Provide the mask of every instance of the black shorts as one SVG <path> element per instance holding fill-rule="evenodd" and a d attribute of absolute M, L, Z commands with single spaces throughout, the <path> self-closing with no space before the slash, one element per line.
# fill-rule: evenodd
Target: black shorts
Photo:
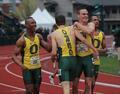
<path fill-rule="evenodd" d="M 35 85 L 40 84 L 41 84 L 42 77 L 41 76 L 41 68 L 37 68 L 37 69 L 23 70 L 23 79 L 25 84 L 37 84 Z"/>
<path fill-rule="evenodd" d="M 99 66 L 101 65 L 93 65 L 93 77 L 97 77 L 99 72 Z"/>
<path fill-rule="evenodd" d="M 76 56 L 67 56 L 65 57 L 60 57 L 58 63 L 59 61 L 58 65 L 59 69 L 59 76 L 61 77 L 60 80 L 61 81 L 73 81 L 76 76 L 75 72 L 76 74 Z"/>
<path fill-rule="evenodd" d="M 83 57 L 77 56 L 77 71 L 76 76 L 79 77 L 81 77 L 79 76 L 83 73 L 81 72 L 84 72 L 85 77 L 92 77 L 93 73 L 93 68 L 92 57 L 94 56 L 90 55 L 87 55 L 89 56 L 85 56 Z"/>

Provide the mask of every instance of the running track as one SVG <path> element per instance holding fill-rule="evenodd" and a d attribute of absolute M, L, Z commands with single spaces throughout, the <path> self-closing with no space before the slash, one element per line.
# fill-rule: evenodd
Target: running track
<path fill-rule="evenodd" d="M 12 62 L 11 57 L 12 52 L 14 48 L 14 46 L 1 46 L 0 49 L 0 94 L 24 94 L 24 86 L 21 74 L 21 70 L 20 69 L 17 65 Z M 52 66 L 49 55 L 43 48 L 41 52 L 40 52 L 42 68 L 43 68 L 42 73 L 42 84 L 40 90 L 41 90 L 41 94 L 63 94 L 62 91 L 62 89 L 60 85 L 58 85 L 58 79 L 56 76 L 55 80 L 55 84 L 54 86 L 49 83 L 49 74 L 54 71 L 52 68 Z M 100 74 L 97 81 L 94 94 L 120 94 L 120 77 L 108 74 L 100 73 Z M 84 77 L 82 76 L 80 80 L 79 87 L 79 94 L 83 94 L 84 86 Z"/>

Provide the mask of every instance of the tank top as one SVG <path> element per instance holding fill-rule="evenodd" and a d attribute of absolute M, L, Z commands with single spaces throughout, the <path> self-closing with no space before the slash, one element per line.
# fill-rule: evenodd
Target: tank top
<path fill-rule="evenodd" d="M 58 54 L 61 56 L 76 56 L 75 44 L 71 34 L 70 33 L 69 28 L 67 27 L 63 27 L 65 28 L 60 28 L 56 31 L 62 34 L 64 39 L 63 40 L 63 45 L 60 47 L 58 47 Z"/>
<path fill-rule="evenodd" d="M 38 35 L 36 34 L 33 41 L 32 41 L 28 38 L 25 36 L 24 37 L 26 45 L 23 49 L 22 54 L 22 62 L 24 65 L 25 66 L 29 69 L 34 69 L 42 67 L 41 66 L 40 62 L 39 53 L 40 43 Z"/>
<path fill-rule="evenodd" d="M 93 43 L 94 47 L 98 49 L 98 50 L 102 48 L 103 35 L 102 31 L 100 31 L 98 35 L 94 35 L 93 38 Z M 96 60 L 94 62 L 95 65 L 100 65 L 100 59 Z"/>
<path fill-rule="evenodd" d="M 82 57 L 87 56 L 92 54 L 92 50 L 85 44 L 78 40 L 77 41 L 77 56 L 78 56 Z M 81 30 L 81 32 L 86 39 L 88 43 L 92 44 L 92 39 L 90 35 L 88 34 L 84 34 Z"/>

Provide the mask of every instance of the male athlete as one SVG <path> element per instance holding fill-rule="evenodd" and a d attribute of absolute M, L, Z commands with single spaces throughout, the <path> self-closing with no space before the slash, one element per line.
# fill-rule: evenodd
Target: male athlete
<path fill-rule="evenodd" d="M 96 50 L 91 44 L 87 43 L 87 41 L 78 31 L 74 30 L 73 26 L 65 26 L 65 17 L 61 15 L 60 15 L 55 18 L 56 22 L 56 24 L 57 24 L 59 28 L 55 31 L 52 34 L 52 59 L 55 60 L 56 60 L 57 57 L 58 59 L 59 74 L 61 77 L 61 84 L 63 88 L 63 93 L 66 94 L 70 94 L 70 81 L 72 81 L 73 82 L 76 76 L 76 63 L 77 65 L 76 58 L 76 38 L 77 38 L 87 45 L 88 47 L 92 48 L 95 53 L 97 54 L 97 51 Z"/>
<path fill-rule="evenodd" d="M 106 42 L 104 33 L 99 29 L 99 17 L 97 15 L 93 15 L 91 18 L 91 20 L 95 25 L 95 31 L 93 33 L 93 38 L 92 36 L 93 40 L 93 44 L 96 49 L 97 47 L 98 52 L 101 53 L 106 52 Z M 93 58 L 93 65 L 94 63 L 93 69 L 94 69 L 93 73 L 92 86 L 92 94 L 93 94 L 94 89 L 96 80 L 97 80 L 99 70 L 100 64 L 100 59 L 97 59 L 97 60 Z"/>
<path fill-rule="evenodd" d="M 77 41 L 77 60 L 78 64 L 77 62 L 77 68 L 76 66 L 77 70 L 76 77 L 74 81 L 74 83 L 73 94 L 78 94 L 78 89 L 79 79 L 82 73 L 83 72 L 84 72 L 85 80 L 85 94 L 91 94 L 91 86 L 92 80 L 93 66 L 92 62 L 93 54 L 92 50 L 85 44 L 78 40 Z M 75 26 L 78 30 L 80 34 L 81 33 L 85 38 L 88 42 L 88 43 L 92 45 L 92 33 L 94 32 L 95 28 L 95 24 L 91 22 L 89 24 L 88 21 L 88 13 L 87 9 L 83 8 L 81 9 L 79 9 L 77 14 L 78 18 L 78 22 L 75 22 L 74 24 L 74 28 Z"/>
<path fill-rule="evenodd" d="M 49 45 L 46 43 L 40 35 L 35 33 L 36 25 L 36 24 L 35 20 L 31 17 L 30 17 L 26 19 L 25 24 L 26 28 L 26 32 L 17 40 L 15 50 L 13 55 L 12 58 L 15 63 L 21 67 L 22 71 L 23 78 L 26 90 L 26 94 L 39 94 L 39 90 L 41 82 L 41 69 L 40 58 L 39 53 L 41 46 L 48 50 L 49 52 L 50 48 Z M 18 56 L 22 56 L 22 60 L 18 59 Z"/>

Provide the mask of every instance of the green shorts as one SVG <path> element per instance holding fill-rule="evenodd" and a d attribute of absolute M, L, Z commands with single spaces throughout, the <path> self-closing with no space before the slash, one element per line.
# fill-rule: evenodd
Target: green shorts
<path fill-rule="evenodd" d="M 25 84 L 37 84 L 35 85 L 41 84 L 42 77 L 41 76 L 41 68 L 36 68 L 38 69 L 25 70 L 23 70 L 23 79 Z"/>
<path fill-rule="evenodd" d="M 84 72 L 85 77 L 92 77 L 93 73 L 93 68 L 92 57 L 94 56 L 90 55 L 88 56 L 83 57 L 77 56 L 77 71 L 76 76 L 79 77 L 81 76 L 82 72 Z"/>
<path fill-rule="evenodd" d="M 63 81 L 73 81 L 76 75 L 75 72 L 76 74 L 76 56 L 70 56 L 66 57 L 60 57 L 58 61 L 59 63 L 58 62 L 59 72 L 60 79 L 61 83 Z"/>
<path fill-rule="evenodd" d="M 101 65 L 93 65 L 93 77 L 97 78 L 99 70 L 99 66 Z"/>

